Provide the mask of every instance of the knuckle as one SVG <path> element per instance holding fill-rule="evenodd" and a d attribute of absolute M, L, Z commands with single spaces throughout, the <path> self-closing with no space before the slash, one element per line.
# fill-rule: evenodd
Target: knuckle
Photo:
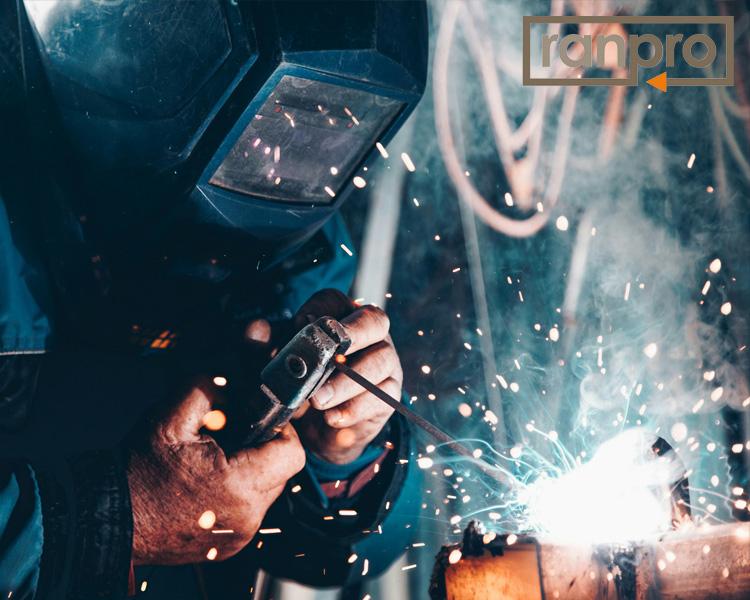
<path fill-rule="evenodd" d="M 394 355 L 388 346 L 383 346 L 374 356 L 377 372 L 381 374 L 389 374 L 395 365 Z"/>
<path fill-rule="evenodd" d="M 324 419 L 326 423 L 329 427 L 335 428 L 339 428 L 346 420 L 346 415 L 348 411 L 344 413 L 344 411 L 340 409 L 335 411 L 328 411 L 324 412 Z"/>
<path fill-rule="evenodd" d="M 372 305 L 367 305 L 361 308 L 362 310 L 367 317 L 372 320 L 375 325 L 383 330 L 388 331 L 390 326 L 390 320 L 386 313 L 379 307 Z"/>
<path fill-rule="evenodd" d="M 384 382 L 382 386 L 382 389 L 391 395 L 397 398 L 400 394 L 401 390 L 401 383 L 395 378 L 391 377 Z M 384 403 L 380 403 L 384 406 L 388 406 Z"/>

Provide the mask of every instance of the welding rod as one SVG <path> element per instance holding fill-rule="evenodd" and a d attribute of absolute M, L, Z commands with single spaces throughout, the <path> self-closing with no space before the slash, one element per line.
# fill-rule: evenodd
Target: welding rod
<path fill-rule="evenodd" d="M 432 423 L 410 409 L 398 400 L 379 388 L 346 364 L 336 362 L 336 368 L 359 385 L 377 397 L 403 416 L 410 422 L 426 432 L 441 444 L 447 446 L 457 454 L 473 460 L 482 471 L 508 487 L 514 487 L 514 481 L 498 468 L 494 468 L 483 460 L 478 460 L 469 448 L 457 441 Z"/>

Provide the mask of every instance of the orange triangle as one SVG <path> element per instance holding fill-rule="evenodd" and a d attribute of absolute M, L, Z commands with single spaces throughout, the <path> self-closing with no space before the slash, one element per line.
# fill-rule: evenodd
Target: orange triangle
<path fill-rule="evenodd" d="M 662 92 L 667 92 L 667 76 L 666 72 L 663 72 L 651 78 L 646 81 L 646 83 L 659 90 Z"/>

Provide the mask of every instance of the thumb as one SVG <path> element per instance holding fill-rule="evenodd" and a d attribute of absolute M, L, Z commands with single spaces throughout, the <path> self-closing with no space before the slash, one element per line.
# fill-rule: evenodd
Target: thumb
<path fill-rule="evenodd" d="M 165 438 L 172 443 L 195 441 L 201 438 L 200 430 L 204 423 L 204 419 L 211 411 L 216 401 L 216 395 L 207 382 L 201 382 L 190 389 L 186 396 L 170 410 L 161 426 Z"/>
<path fill-rule="evenodd" d="M 246 341 L 260 345 L 265 345 L 270 343 L 272 335 L 272 328 L 270 323 L 264 319 L 257 319 L 250 322 L 245 329 L 245 337 Z"/>
<path fill-rule="evenodd" d="M 262 481 L 269 488 L 285 484 L 287 480 L 304 468 L 305 462 L 305 453 L 296 431 L 293 426 L 287 424 L 275 438 L 259 446 L 238 451 L 229 458 L 229 463 L 242 471 L 246 471 L 248 477 Z"/>

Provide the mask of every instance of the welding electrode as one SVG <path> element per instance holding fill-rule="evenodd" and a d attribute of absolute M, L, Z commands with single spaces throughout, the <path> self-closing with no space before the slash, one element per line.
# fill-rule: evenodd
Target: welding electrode
<path fill-rule="evenodd" d="M 492 477 L 507 487 L 515 487 L 515 480 L 500 469 L 493 466 L 482 460 L 478 460 L 469 448 L 460 443 L 436 426 L 413 411 L 368 380 L 343 362 L 336 361 L 336 368 L 348 377 L 381 400 L 407 419 L 407 420 L 426 432 L 441 444 L 446 446 L 457 454 L 469 458 L 486 474 Z"/>

